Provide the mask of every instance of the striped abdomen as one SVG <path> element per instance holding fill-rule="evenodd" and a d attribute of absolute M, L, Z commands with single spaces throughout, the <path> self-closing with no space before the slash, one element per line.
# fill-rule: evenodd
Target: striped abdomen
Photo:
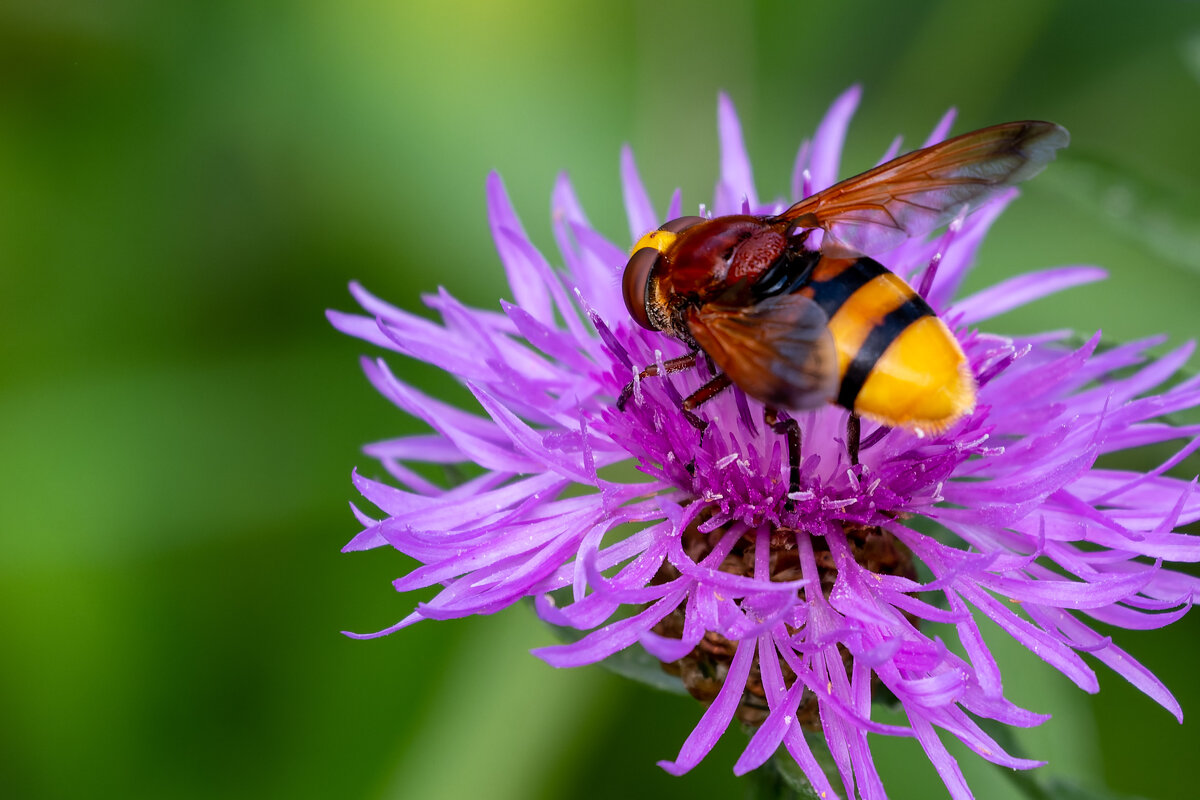
<path fill-rule="evenodd" d="M 821 258 L 801 291 L 824 309 L 838 353 L 839 387 L 836 403 L 885 424 L 929 432 L 940 430 L 975 408 L 975 382 L 965 357 L 956 339 L 923 299 L 901 279 L 871 258 Z"/>

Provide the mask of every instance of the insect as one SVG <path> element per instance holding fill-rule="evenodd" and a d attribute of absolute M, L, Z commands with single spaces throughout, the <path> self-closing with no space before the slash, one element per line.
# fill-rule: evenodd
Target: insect
<path fill-rule="evenodd" d="M 788 438 L 794 492 L 798 483 L 799 430 L 794 420 L 779 421 L 778 409 L 800 411 L 833 402 L 851 411 L 847 442 L 852 462 L 857 463 L 859 416 L 924 434 L 941 431 L 975 408 L 976 382 L 958 341 L 919 294 L 870 255 L 883 253 L 911 237 L 924 235 L 977 207 L 1002 189 L 1037 174 L 1070 139 L 1066 129 L 1049 122 L 1029 121 L 992 125 L 907 154 L 801 200 L 778 215 L 683 216 L 640 238 L 623 272 L 623 295 L 631 316 L 640 326 L 681 339 L 691 352 L 661 364 L 667 373 L 692 368 L 703 354 L 715 368 L 715 375 L 681 403 L 686 418 L 699 430 L 707 426 L 694 410 L 733 384 L 764 404 L 767 422 Z M 636 380 L 623 390 L 617 406 L 624 408 L 632 395 Z M 653 364 L 640 372 L 639 379 L 659 374 L 661 366 Z"/>

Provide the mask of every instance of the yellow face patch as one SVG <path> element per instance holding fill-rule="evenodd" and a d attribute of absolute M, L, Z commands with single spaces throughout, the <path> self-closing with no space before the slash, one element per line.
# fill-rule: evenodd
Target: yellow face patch
<path fill-rule="evenodd" d="M 630 252 L 634 253 L 643 248 L 651 248 L 656 250 L 661 253 L 665 252 L 677 238 L 677 234 L 669 231 L 661 230 L 653 230 L 642 236 L 634 246 Z"/>

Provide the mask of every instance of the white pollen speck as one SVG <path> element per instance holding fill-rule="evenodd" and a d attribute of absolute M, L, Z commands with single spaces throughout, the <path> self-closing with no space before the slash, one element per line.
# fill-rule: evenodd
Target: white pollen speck
<path fill-rule="evenodd" d="M 985 442 L 990 438 L 990 434 L 985 433 L 980 437 L 975 440 L 968 442 L 956 444 L 956 448 L 961 451 L 967 449 L 976 447 L 983 444 Z"/>
<path fill-rule="evenodd" d="M 857 498 L 849 498 L 838 500 L 830 500 L 827 496 L 821 499 L 821 507 L 824 509 L 840 509 L 845 508 L 857 502 Z"/>
<path fill-rule="evenodd" d="M 858 477 L 852 469 L 847 469 L 846 472 L 847 477 L 853 488 L 857 492 L 860 488 L 860 483 Z"/>
<path fill-rule="evenodd" d="M 866 492 L 871 495 L 875 490 L 879 486 L 881 482 L 881 478 L 875 478 L 869 486 L 868 485 Z"/>
<path fill-rule="evenodd" d="M 792 492 L 787 495 L 788 499 L 799 501 L 803 501 L 812 499 L 815 496 L 813 491 L 809 490 L 802 490 L 800 491 Z"/>
<path fill-rule="evenodd" d="M 715 464 L 716 468 L 721 469 L 736 461 L 738 457 L 738 453 L 731 453 L 718 460 Z"/>

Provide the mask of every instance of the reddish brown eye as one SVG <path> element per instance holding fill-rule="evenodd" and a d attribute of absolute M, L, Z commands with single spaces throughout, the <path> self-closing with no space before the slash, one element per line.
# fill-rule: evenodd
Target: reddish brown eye
<path fill-rule="evenodd" d="M 678 233 L 699 223 L 705 221 L 705 218 L 697 216 L 685 216 L 666 222 L 658 229 L 674 233 Z"/>
<path fill-rule="evenodd" d="M 623 294 L 626 306 L 632 318 L 643 328 L 654 330 L 647 313 L 647 292 L 649 277 L 660 255 L 659 251 L 650 247 L 643 247 L 635 252 L 628 262 L 623 275 Z"/>

